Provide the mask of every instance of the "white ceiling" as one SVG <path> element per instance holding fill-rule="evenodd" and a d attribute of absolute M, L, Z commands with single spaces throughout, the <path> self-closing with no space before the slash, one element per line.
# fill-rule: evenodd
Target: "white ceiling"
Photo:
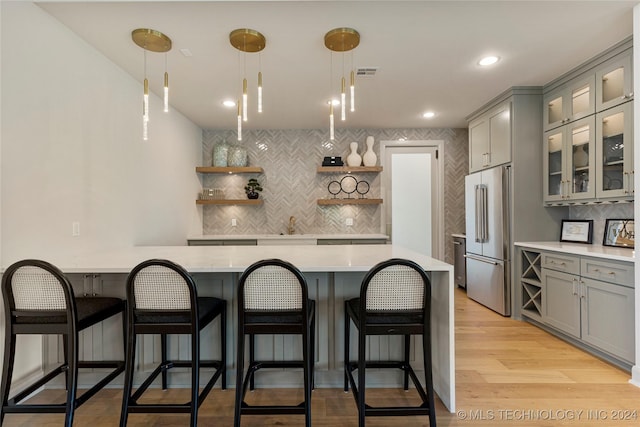
<path fill-rule="evenodd" d="M 173 48 L 167 55 L 171 92 L 171 105 L 204 129 L 235 129 L 237 111 L 222 106 L 223 99 L 237 99 L 241 91 L 241 81 L 245 72 L 249 82 L 249 95 L 254 96 L 259 61 L 264 78 L 264 112 L 259 115 L 251 104 L 246 129 L 311 129 L 328 127 L 328 99 L 339 92 L 343 54 L 330 54 L 323 41 L 325 32 L 337 27 L 352 27 L 361 34 L 361 43 L 353 52 L 353 67 L 379 67 L 375 77 L 357 78 L 356 112 L 348 114 L 346 123 L 336 119 L 336 127 L 371 128 L 466 127 L 465 117 L 511 86 L 543 85 L 632 34 L 632 9 L 635 1 L 273 1 L 260 1 L 131 2 L 121 1 L 105 2 L 85 1 L 61 2 L 45 1 L 38 4 L 140 82 L 143 78 L 143 50 L 131 41 L 131 31 L 139 27 L 151 28 L 167 34 L 173 40 Z M 229 44 L 228 33 L 237 28 L 253 28 L 266 36 L 267 44 L 262 53 L 241 55 Z M 147 71 L 152 91 L 161 93 L 166 55 L 150 52 L 147 57 Z M 499 55 L 502 61 L 488 69 L 482 69 L 475 63 L 486 54 Z M 435 118 L 428 120 L 421 117 L 425 110 L 436 111 Z M 350 53 L 345 56 L 347 80 L 352 58 Z M 193 55 L 185 58 L 180 49 L 188 49 Z"/>

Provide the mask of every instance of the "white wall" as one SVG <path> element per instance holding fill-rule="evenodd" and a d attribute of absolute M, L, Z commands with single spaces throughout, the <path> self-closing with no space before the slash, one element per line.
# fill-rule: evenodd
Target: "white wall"
<path fill-rule="evenodd" d="M 185 245 L 187 235 L 202 231 L 201 211 L 194 204 L 201 186 L 194 168 L 202 162 L 202 130 L 176 111 L 161 112 L 161 99 L 153 96 L 151 100 L 151 118 L 148 141 L 142 141 L 141 109 L 142 85 L 48 14 L 30 2 L 2 1 L 0 5 L 2 58 L 0 122 L 1 173 L 0 254 L 3 267 L 23 257 L 38 257 L 55 262 L 58 258 L 90 251 L 133 245 Z M 23 371 L 28 371 L 41 362 L 40 342 L 36 337 L 26 355 Z M 80 222 L 80 236 L 72 237 L 72 222 Z"/>

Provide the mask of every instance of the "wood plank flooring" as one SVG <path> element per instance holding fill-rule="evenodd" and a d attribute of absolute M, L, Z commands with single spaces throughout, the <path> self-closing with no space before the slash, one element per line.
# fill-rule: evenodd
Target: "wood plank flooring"
<path fill-rule="evenodd" d="M 456 373 L 457 413 L 451 414 L 437 401 L 438 426 L 512 426 L 533 427 L 570 426 L 574 427 L 609 426 L 640 426 L 640 389 L 628 383 L 630 375 L 526 323 L 504 318 L 468 299 L 463 291 L 458 289 L 456 293 Z M 356 410 L 352 396 L 339 389 L 315 389 L 312 400 L 313 426 L 357 426 Z M 105 427 L 119 425 L 121 393 L 118 389 L 107 389 L 100 392 L 77 411 L 75 426 Z M 234 389 L 223 391 L 215 389 L 200 409 L 199 426 L 233 426 Z M 63 415 L 10 415 L 5 416 L 4 427 L 59 426 L 63 424 Z M 180 426 L 188 424 L 188 415 L 132 414 L 128 426 Z M 303 426 L 303 416 L 244 416 L 242 426 Z M 414 401 L 415 393 L 398 390 L 373 389 L 368 392 L 368 404 Z M 249 398 L 256 403 L 277 400 L 296 403 L 302 399 L 298 390 L 257 390 Z M 367 419 L 368 427 L 427 426 L 427 417 L 384 417 Z M 151 390 L 153 400 L 188 400 L 188 390 L 174 389 L 167 391 Z M 33 398 L 45 402 L 58 401 L 65 396 L 61 390 L 47 390 Z"/>

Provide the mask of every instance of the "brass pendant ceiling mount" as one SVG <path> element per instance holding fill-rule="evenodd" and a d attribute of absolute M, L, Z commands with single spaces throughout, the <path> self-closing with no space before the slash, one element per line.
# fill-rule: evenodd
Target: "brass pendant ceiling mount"
<path fill-rule="evenodd" d="M 132 31 L 132 39 L 138 46 L 146 50 L 154 52 L 168 52 L 172 47 L 172 42 L 170 38 L 161 32 L 156 30 L 144 28 L 140 28 Z"/>
<path fill-rule="evenodd" d="M 357 47 L 360 42 L 360 35 L 357 30 L 350 28 L 342 27 L 340 28 L 336 28 L 327 32 L 324 38 L 325 46 L 330 50 L 336 52 L 347 52 Z"/>
<path fill-rule="evenodd" d="M 253 53 L 262 51 L 266 45 L 266 40 L 265 36 L 256 30 L 248 29 L 236 29 L 230 33 L 229 37 L 231 45 L 242 52 Z"/>

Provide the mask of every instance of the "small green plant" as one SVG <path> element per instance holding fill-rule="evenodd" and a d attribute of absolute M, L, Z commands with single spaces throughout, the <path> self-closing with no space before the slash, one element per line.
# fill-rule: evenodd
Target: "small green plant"
<path fill-rule="evenodd" d="M 252 199 L 256 199 L 260 196 L 258 192 L 263 191 L 263 189 L 257 179 L 253 178 L 252 178 L 250 179 L 249 179 L 247 184 L 244 188 L 245 192 L 246 193 L 248 198 Z"/>

